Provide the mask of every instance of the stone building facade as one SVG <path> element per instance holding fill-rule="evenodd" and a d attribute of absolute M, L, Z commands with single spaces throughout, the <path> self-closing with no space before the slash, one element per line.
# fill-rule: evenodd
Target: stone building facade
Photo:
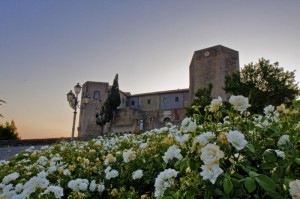
<path fill-rule="evenodd" d="M 189 106 L 194 98 L 198 89 L 207 87 L 209 83 L 213 84 L 212 96 L 215 97 L 221 96 L 224 101 L 228 99 L 223 89 L 224 85 L 225 76 L 231 73 L 239 70 L 239 52 L 223 46 L 219 45 L 212 47 L 195 51 L 191 61 L 189 69 L 190 77 L 190 83 L 189 88 L 156 92 L 137 94 L 133 95 L 129 92 L 120 91 L 121 103 L 112 122 L 104 127 L 104 133 L 110 129 L 110 134 L 134 133 L 162 127 L 166 122 L 170 122 L 174 124 L 180 124 L 185 116 L 185 107 Z M 96 137 L 100 135 L 101 131 L 100 127 L 96 122 L 96 114 L 99 113 L 103 102 L 105 102 L 109 94 L 110 88 L 109 84 L 105 82 L 92 82 L 88 81 L 82 85 L 82 96 L 86 95 L 90 95 L 90 101 L 85 108 L 80 111 L 78 133 L 78 137 Z"/>

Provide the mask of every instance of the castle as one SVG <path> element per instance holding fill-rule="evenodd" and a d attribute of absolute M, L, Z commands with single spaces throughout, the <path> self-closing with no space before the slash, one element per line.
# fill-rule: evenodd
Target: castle
<path fill-rule="evenodd" d="M 190 83 L 188 87 L 190 88 L 138 94 L 133 95 L 128 92 L 120 91 L 121 103 L 112 122 L 104 127 L 104 133 L 110 124 L 110 133 L 114 134 L 135 133 L 141 131 L 145 131 L 164 126 L 166 122 L 170 122 L 174 124 L 180 124 L 185 116 L 185 107 L 189 106 L 194 98 L 198 89 L 207 87 L 210 82 L 213 85 L 212 96 L 215 97 L 221 96 L 223 100 L 227 100 L 227 96 L 223 89 L 224 86 L 225 76 L 237 71 L 239 71 L 239 52 L 220 45 L 212 47 L 200 50 L 194 52 L 189 68 Z M 78 133 L 78 137 L 95 137 L 99 136 L 101 132 L 101 128 L 97 123 L 96 114 L 100 112 L 103 103 L 107 99 L 110 89 L 109 83 L 103 82 L 92 82 L 88 81 L 82 85 L 82 96 L 89 95 L 90 100 L 86 107 L 80 111 Z"/>

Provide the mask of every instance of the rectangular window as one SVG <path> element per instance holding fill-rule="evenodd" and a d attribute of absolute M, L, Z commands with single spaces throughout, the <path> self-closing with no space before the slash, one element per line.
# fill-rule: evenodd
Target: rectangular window
<path fill-rule="evenodd" d="M 149 104 L 151 104 L 151 99 L 148 99 L 147 102 Z"/>
<path fill-rule="evenodd" d="M 134 101 L 131 101 L 131 105 L 134 106 L 135 102 L 134 104 Z"/>
<path fill-rule="evenodd" d="M 175 97 L 175 102 L 179 102 L 179 97 Z"/>
<path fill-rule="evenodd" d="M 94 91 L 94 99 L 97 99 L 95 100 L 100 99 L 100 91 Z"/>

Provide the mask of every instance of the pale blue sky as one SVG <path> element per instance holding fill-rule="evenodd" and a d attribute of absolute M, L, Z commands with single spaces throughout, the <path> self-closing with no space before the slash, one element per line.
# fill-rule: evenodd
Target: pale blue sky
<path fill-rule="evenodd" d="M 240 67 L 251 62 L 256 62 L 259 58 L 264 57 L 272 62 L 278 61 L 285 70 L 296 70 L 296 81 L 300 80 L 299 54 L 300 38 L 300 0 L 266 0 L 262 1 L 220 0 L 199 1 L 187 0 L 118 1 L 47 0 L 42 1 L 28 0 L 24 1 L 12 0 L 1 0 L 0 8 L 0 99 L 6 100 L 7 104 L 0 106 L 0 111 L 5 117 L 0 122 L 13 119 L 16 123 L 22 138 L 33 138 L 70 136 L 72 121 L 72 111 L 66 100 L 66 93 L 78 82 L 82 84 L 86 81 L 99 81 L 112 83 L 114 76 L 118 72 L 120 89 L 134 94 L 139 93 L 182 88 L 188 88 L 189 84 L 188 68 L 194 51 L 220 44 L 239 51 L 240 57 Z"/>

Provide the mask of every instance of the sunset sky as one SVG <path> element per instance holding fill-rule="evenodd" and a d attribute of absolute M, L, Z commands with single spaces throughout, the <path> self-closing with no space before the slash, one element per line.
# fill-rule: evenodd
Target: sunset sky
<path fill-rule="evenodd" d="M 238 51 L 240 58 L 240 66 L 257 61 L 262 57 L 269 59 L 272 63 L 278 61 L 281 67 L 288 71 L 296 70 L 296 80 L 300 82 L 300 0 L 253 0 L 249 1 L 231 0 L 153 0 L 149 1 L 117 0 L 111 1 L 91 0 L 87 1 L 77 0 L 46 0 L 42 1 L 30 0 L 23 1 L 11 0 L 0 0 L 0 98 L 8 103 L 0 106 L 0 113 L 5 117 L 0 119 L 0 123 L 13 120 L 15 121 L 22 139 L 36 138 L 67 137 L 71 136 L 72 118 L 73 114 L 65 95 L 78 83 L 82 84 L 87 81 L 96 81 L 112 83 L 114 76 L 118 72 L 120 89 L 133 94 L 189 87 L 189 65 L 194 51 L 220 44 Z"/>

